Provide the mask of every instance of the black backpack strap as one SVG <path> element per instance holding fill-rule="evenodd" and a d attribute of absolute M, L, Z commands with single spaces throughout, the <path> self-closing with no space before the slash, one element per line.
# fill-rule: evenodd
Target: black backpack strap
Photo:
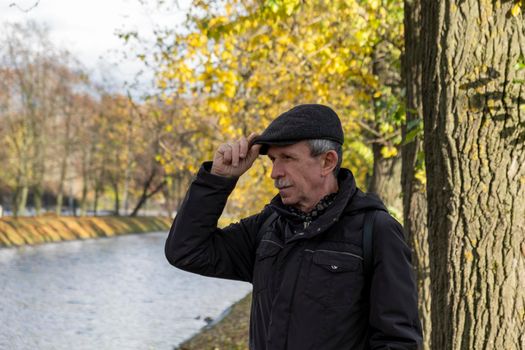
<path fill-rule="evenodd" d="M 372 276 L 373 264 L 373 230 L 375 218 L 378 210 L 373 210 L 365 213 L 363 229 L 363 235 L 362 239 L 363 245 L 363 251 L 364 269 L 365 281 L 366 295 L 370 294 L 369 293 Z"/>
<path fill-rule="evenodd" d="M 271 225 L 278 217 L 279 216 L 275 211 L 271 211 L 273 212 L 268 216 L 260 227 L 257 234 L 257 245 L 261 241 Z"/>

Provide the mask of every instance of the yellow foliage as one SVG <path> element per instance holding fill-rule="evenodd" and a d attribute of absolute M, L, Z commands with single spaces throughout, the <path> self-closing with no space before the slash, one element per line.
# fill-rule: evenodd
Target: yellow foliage
<path fill-rule="evenodd" d="M 385 158 L 391 158 L 397 156 L 398 152 L 397 148 L 395 147 L 382 147 L 381 151 L 381 155 Z"/>
<path fill-rule="evenodd" d="M 427 180 L 426 175 L 426 173 L 424 169 L 421 169 L 417 171 L 416 170 L 415 177 L 421 184 L 425 185 Z"/>
<path fill-rule="evenodd" d="M 209 102 L 211 110 L 214 112 L 219 113 L 227 113 L 229 109 L 227 103 L 224 101 L 219 100 L 215 100 Z"/>
<path fill-rule="evenodd" d="M 238 220 L 238 218 L 255 214 L 261 210 L 265 204 L 269 202 L 276 193 L 272 180 L 269 175 L 271 168 L 271 164 L 268 158 L 261 156 L 256 161 L 251 169 L 240 178 L 235 189 L 230 196 L 227 207 L 226 216 L 221 222 L 226 224 Z M 227 216 L 231 213 L 235 214 L 232 218 Z M 255 182 L 257 185 L 253 186 Z"/>
<path fill-rule="evenodd" d="M 187 41 L 189 45 L 195 48 L 199 48 L 204 46 L 207 42 L 207 36 L 203 33 L 193 33 L 188 36 L 188 37 Z"/>
<path fill-rule="evenodd" d="M 195 172 L 203 160 L 210 160 L 216 147 L 226 140 L 262 130 L 276 116 L 299 103 L 325 103 L 334 108 L 340 115 L 348 141 L 369 149 L 369 144 L 361 135 L 361 124 L 357 120 L 375 120 L 374 103 L 377 99 L 388 100 L 394 94 L 382 86 L 379 78 L 372 73 L 373 51 L 379 41 L 402 43 L 402 6 L 396 2 L 341 0 L 326 2 L 305 2 L 298 0 L 284 0 L 273 2 L 268 6 L 263 3 L 225 0 L 221 11 L 208 0 L 193 2 L 202 15 L 190 16 L 186 32 L 164 41 L 176 43 L 176 47 L 160 54 L 157 76 L 158 86 L 165 94 L 162 99 L 166 104 L 176 104 L 178 116 L 176 124 L 172 127 L 174 136 L 185 135 L 184 141 L 173 140 L 172 150 L 164 163 L 165 170 L 171 172 L 184 170 Z M 257 211 L 274 190 L 269 177 L 260 167 L 244 176 L 231 198 L 239 203 L 228 207 L 228 212 L 236 214 Z M 372 162 L 367 152 L 345 152 L 344 164 L 352 169 L 363 180 Z M 395 129 L 390 122 L 379 127 L 382 134 L 392 133 Z M 391 45 L 388 50 L 394 59 L 399 59 L 400 53 L 397 45 Z M 396 147 L 384 147 L 386 156 L 393 156 L 398 153 Z"/>
<path fill-rule="evenodd" d="M 512 16 L 517 17 L 521 12 L 521 8 L 523 5 L 523 0 L 519 0 L 512 6 L 511 11 Z"/>

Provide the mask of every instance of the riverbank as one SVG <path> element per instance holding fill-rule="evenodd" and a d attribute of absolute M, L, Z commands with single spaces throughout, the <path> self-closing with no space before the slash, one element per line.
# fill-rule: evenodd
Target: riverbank
<path fill-rule="evenodd" d="M 49 242 L 65 241 L 103 237 L 109 237 L 132 233 L 141 233 L 157 231 L 167 231 L 172 223 L 172 219 L 167 217 L 66 217 L 45 216 L 41 217 L 26 217 L 20 218 L 6 217 L 0 218 L 0 247 L 7 247 L 38 244 Z"/>
<path fill-rule="evenodd" d="M 191 338 L 180 345 L 176 350 L 248 350 L 248 345 L 249 323 L 250 313 L 250 309 L 252 293 L 249 293 L 248 295 L 232 306 L 230 313 L 219 322 L 210 328 L 206 328 Z"/>

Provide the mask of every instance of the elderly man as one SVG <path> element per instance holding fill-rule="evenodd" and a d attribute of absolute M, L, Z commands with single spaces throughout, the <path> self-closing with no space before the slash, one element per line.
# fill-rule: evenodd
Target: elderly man
<path fill-rule="evenodd" d="M 255 135 L 222 145 L 217 149 L 213 161 L 204 163 L 191 185 L 170 231 L 165 250 L 169 262 L 178 268 L 203 275 L 251 282 L 253 286 L 249 345 L 251 350 L 267 350 L 418 349 L 421 343 L 421 330 L 417 307 L 417 294 L 412 272 L 410 250 L 405 242 L 402 227 L 389 215 L 381 201 L 374 195 L 364 193 L 357 188 L 352 173 L 346 169 L 340 169 L 344 136 L 339 118 L 333 110 L 323 105 L 310 104 L 297 106 L 277 117 L 259 137 Z M 249 169 L 259 154 L 267 154 L 273 164 L 271 175 L 279 192 L 261 212 L 222 229 L 217 227 L 217 222 L 239 177 Z"/>

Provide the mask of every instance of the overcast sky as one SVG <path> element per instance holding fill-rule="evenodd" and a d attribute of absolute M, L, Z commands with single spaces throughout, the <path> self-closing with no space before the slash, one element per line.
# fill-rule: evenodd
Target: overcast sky
<path fill-rule="evenodd" d="M 111 71 L 118 85 L 126 81 L 131 81 L 135 73 L 144 67 L 138 62 L 130 60 L 122 60 L 124 50 L 130 51 L 115 34 L 118 30 L 137 31 L 142 34 L 151 33 L 154 26 L 159 24 L 175 28 L 181 24 L 185 17 L 190 1 L 186 0 L 178 0 L 178 6 L 171 11 L 158 11 L 155 6 L 142 5 L 140 0 L 0 0 L 0 24 L 6 22 L 20 22 L 31 20 L 47 24 L 50 29 L 51 40 L 58 46 L 71 52 L 92 72 L 96 72 L 101 65 Z M 106 63 L 101 64 L 101 56 L 105 58 Z M 145 75 L 145 81 L 152 76 Z M 156 0 L 148 0 L 152 3 Z"/>

